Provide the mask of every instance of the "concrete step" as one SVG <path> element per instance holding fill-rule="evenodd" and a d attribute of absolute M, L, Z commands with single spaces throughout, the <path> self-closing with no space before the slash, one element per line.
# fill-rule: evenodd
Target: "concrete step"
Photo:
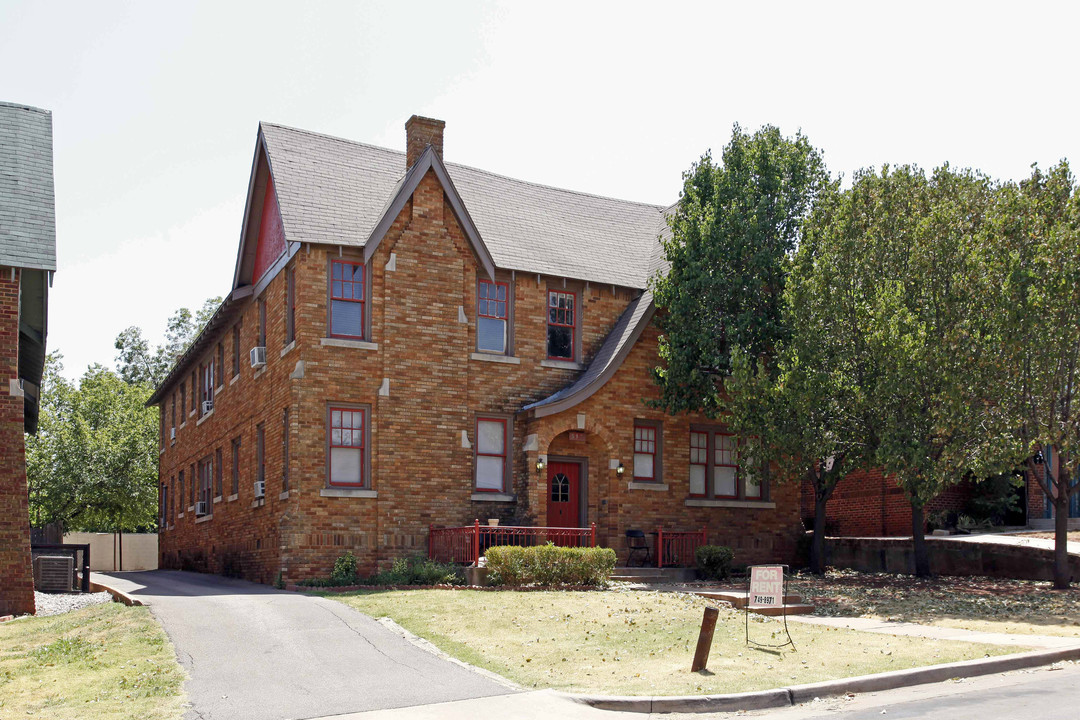
<path fill-rule="evenodd" d="M 771 616 L 810 614 L 814 612 L 816 606 L 802 602 L 802 597 L 796 594 L 789 593 L 784 596 L 784 604 L 780 606 L 772 606 L 750 605 L 749 611 L 760 615 Z M 702 590 L 695 593 L 700 596 L 728 603 L 736 608 L 741 609 L 747 606 L 747 592 L 734 590 L 714 591 Z"/>

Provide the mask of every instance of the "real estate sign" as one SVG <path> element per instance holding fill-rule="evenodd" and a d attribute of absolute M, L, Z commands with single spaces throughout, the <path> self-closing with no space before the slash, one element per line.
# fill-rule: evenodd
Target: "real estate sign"
<path fill-rule="evenodd" d="M 784 575 L 783 566 L 777 565 L 773 566 L 763 565 L 761 566 L 751 566 L 751 571 L 749 591 L 749 604 L 760 606 L 781 606 L 783 602 L 783 585 Z"/>

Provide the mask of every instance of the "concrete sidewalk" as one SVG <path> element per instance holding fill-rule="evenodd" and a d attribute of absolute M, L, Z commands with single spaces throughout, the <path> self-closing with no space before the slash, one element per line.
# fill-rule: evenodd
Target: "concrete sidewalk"
<path fill-rule="evenodd" d="M 788 617 L 789 622 L 794 622 L 867 632 L 941 640 L 972 642 L 1009 646 L 1052 649 L 1080 646 L 1080 638 L 973 631 L 955 628 L 921 625 L 914 623 L 889 621 L 866 618 L 828 617 L 805 615 L 799 616 L 793 615 Z"/>
<path fill-rule="evenodd" d="M 960 542 L 974 542 L 1007 545 L 1019 547 L 1030 547 L 1053 551 L 1055 547 L 1055 540 L 1048 538 L 1039 538 L 1027 536 L 1018 532 L 1009 532 L 1005 533 L 974 533 L 967 535 L 934 536 L 934 540 L 948 540 Z M 1080 542 L 1067 542 L 1067 552 L 1072 555 L 1080 555 Z"/>

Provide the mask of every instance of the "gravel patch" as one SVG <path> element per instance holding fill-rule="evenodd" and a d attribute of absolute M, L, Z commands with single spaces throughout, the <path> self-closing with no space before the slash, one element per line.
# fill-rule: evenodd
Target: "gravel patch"
<path fill-rule="evenodd" d="M 86 607 L 112 601 L 112 596 L 107 592 L 103 592 L 80 594 L 58 594 L 35 592 L 36 616 L 50 616 L 57 615 Z"/>

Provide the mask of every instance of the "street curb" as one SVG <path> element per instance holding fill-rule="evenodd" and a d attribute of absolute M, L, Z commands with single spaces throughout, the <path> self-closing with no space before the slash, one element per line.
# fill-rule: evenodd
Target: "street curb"
<path fill-rule="evenodd" d="M 844 695 L 848 693 L 865 693 L 939 682 L 956 678 L 974 677 L 1051 664 L 1066 660 L 1080 660 L 1080 646 L 1044 650 L 881 673 L 763 691 L 717 695 L 687 696 L 607 696 L 562 693 L 557 694 L 578 703 L 605 710 L 646 713 L 699 712 L 727 712 L 776 708 L 793 706 L 821 697 Z"/>
<path fill-rule="evenodd" d="M 143 606 L 142 602 L 119 590 L 97 582 L 91 581 L 89 585 L 91 592 L 108 592 L 113 596 L 114 600 L 122 603 L 128 606 Z"/>

